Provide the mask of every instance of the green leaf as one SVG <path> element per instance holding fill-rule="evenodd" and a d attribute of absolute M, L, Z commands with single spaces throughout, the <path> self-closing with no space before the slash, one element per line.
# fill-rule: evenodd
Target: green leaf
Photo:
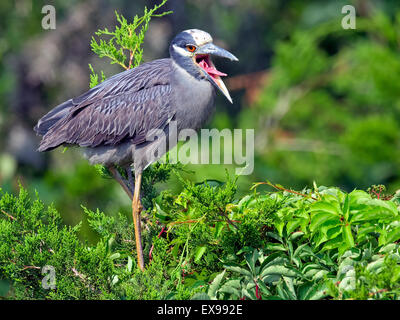
<path fill-rule="evenodd" d="M 343 235 L 344 239 L 346 242 L 348 247 L 354 247 L 354 240 L 351 229 L 351 227 L 348 223 L 348 225 L 344 226 L 343 231 Z"/>
<path fill-rule="evenodd" d="M 342 210 L 344 217 L 344 218 L 346 222 L 349 218 L 350 206 L 349 195 L 347 194 L 345 195 L 345 199 L 344 201 Z"/>
<path fill-rule="evenodd" d="M 219 292 L 228 294 L 232 297 L 229 298 L 237 298 L 237 299 L 241 297 L 240 294 L 241 283 L 240 280 L 236 279 L 232 280 L 227 281 L 224 285 L 223 284 L 219 290 Z"/>
<path fill-rule="evenodd" d="M 254 250 L 253 253 L 249 254 L 246 255 L 246 262 L 248 265 L 253 275 L 255 275 L 255 265 L 259 257 L 259 255 L 258 250 Z"/>
<path fill-rule="evenodd" d="M 223 222 L 217 222 L 215 226 L 215 238 L 219 238 L 223 229 L 226 224 Z"/>
<path fill-rule="evenodd" d="M 343 226 L 339 225 L 334 227 L 326 231 L 327 240 L 328 239 L 333 239 L 339 235 L 341 232 L 342 234 L 342 227 Z"/>
<path fill-rule="evenodd" d="M 264 300 L 267 296 L 271 296 L 272 294 L 270 290 L 268 288 L 263 281 L 258 281 L 257 283 L 261 291 L 262 300 L 263 298 Z"/>
<path fill-rule="evenodd" d="M 321 224 L 326 223 L 336 223 L 338 219 L 338 215 L 330 213 L 331 212 L 320 212 L 311 217 L 311 221 L 310 228 L 311 232 L 315 232 L 319 227 Z"/>
<path fill-rule="evenodd" d="M 252 279 L 252 274 L 249 270 L 242 268 L 238 266 L 233 266 L 225 265 L 226 270 L 227 270 L 241 274 Z"/>
<path fill-rule="evenodd" d="M 400 239 L 400 227 L 398 227 L 388 233 L 386 239 L 386 243 L 389 243 L 394 242 Z"/>
<path fill-rule="evenodd" d="M 298 219 L 295 219 L 288 221 L 286 226 L 287 234 L 291 234 L 299 225 L 300 227 L 301 222 L 302 222 L 301 218 L 296 218 Z"/>
<path fill-rule="evenodd" d="M 385 262 L 384 258 L 381 258 L 368 264 L 366 268 L 368 271 L 376 273 L 379 273 L 380 269 L 384 267 Z"/>
<path fill-rule="evenodd" d="M 322 201 L 321 201 L 313 203 L 310 207 L 310 213 L 315 213 L 313 212 L 322 213 L 328 213 L 332 215 L 340 215 L 341 212 L 339 208 L 331 203 L 330 202 Z"/>
<path fill-rule="evenodd" d="M 201 258 L 206 251 L 207 247 L 205 246 L 198 246 L 195 251 L 194 261 L 197 263 Z"/>
<path fill-rule="evenodd" d="M 340 230 L 341 223 L 340 219 L 339 219 L 332 220 L 334 219 L 326 221 L 325 222 L 321 224 L 318 230 L 320 232 L 326 235 L 327 237 L 327 239 L 329 239 L 333 238 L 333 235 L 338 228 L 338 226 Z"/>
<path fill-rule="evenodd" d="M 208 294 L 211 300 L 215 300 L 217 299 L 216 295 L 218 290 L 218 288 L 225 274 L 226 270 L 224 270 L 224 271 L 217 275 L 214 279 L 210 285 L 208 292 Z"/>
<path fill-rule="evenodd" d="M 370 226 L 366 225 L 368 226 L 361 225 L 358 230 L 356 240 L 357 238 L 357 242 L 360 242 L 369 234 L 377 231 L 377 229 L 375 225 Z"/>
<path fill-rule="evenodd" d="M 331 250 L 337 248 L 341 245 L 342 245 L 344 241 L 342 236 L 340 235 L 335 238 L 331 240 L 330 240 L 324 244 L 322 250 L 321 248 L 322 253 L 324 251 Z"/>
<path fill-rule="evenodd" d="M 292 268 L 286 267 L 284 266 L 275 265 L 267 267 L 266 267 L 261 271 L 260 278 L 262 279 L 269 275 L 276 275 L 290 277 L 302 276 L 302 274 L 298 271 Z"/>
<path fill-rule="evenodd" d="M 284 288 L 283 282 L 279 282 L 276 287 L 277 292 L 280 298 L 284 300 L 290 300 L 290 299 L 289 295 Z"/>
<path fill-rule="evenodd" d="M 281 265 L 285 263 L 288 263 L 289 261 L 286 255 L 282 252 L 274 252 L 266 257 L 263 261 L 260 267 L 260 270 L 264 269 L 265 267 L 278 264 L 279 265 Z"/>
<path fill-rule="evenodd" d="M 208 294 L 203 292 L 199 293 L 196 293 L 196 294 L 192 296 L 191 300 L 211 300 Z"/>
<path fill-rule="evenodd" d="M 282 251 L 286 252 L 287 250 L 287 248 L 282 245 L 278 244 L 268 244 L 264 247 L 268 250 L 273 251 Z"/>
<path fill-rule="evenodd" d="M 285 275 L 283 278 L 285 291 L 286 291 L 291 300 L 297 300 L 297 297 L 295 289 L 293 283 L 293 279 L 289 277 L 285 277 Z"/>
<path fill-rule="evenodd" d="M 270 237 L 282 243 L 283 242 L 282 237 L 277 234 L 273 232 L 266 232 L 266 236 Z"/>
<path fill-rule="evenodd" d="M 298 231 L 293 233 L 289 236 L 289 240 L 291 241 L 294 241 L 299 238 L 303 236 L 305 233 L 301 231 Z"/>
<path fill-rule="evenodd" d="M 128 260 L 127 267 L 126 267 L 128 272 L 131 272 L 132 270 L 133 265 L 133 261 L 131 257 L 129 256 L 128 255 Z"/>
<path fill-rule="evenodd" d="M 114 260 L 120 258 L 121 254 L 117 252 L 118 253 L 115 253 L 109 256 L 111 257 L 108 257 L 112 260 Z"/>
<path fill-rule="evenodd" d="M 300 300 L 319 300 L 327 296 L 327 288 L 325 284 L 326 283 L 319 283 L 312 282 L 304 284 L 300 287 L 298 296 Z"/>
<path fill-rule="evenodd" d="M 394 217 L 393 213 L 385 208 L 379 207 L 380 206 L 375 207 L 371 206 L 373 207 L 367 207 L 363 209 L 363 210 L 353 214 L 350 218 L 349 221 L 354 224 L 357 223 L 361 222 L 378 220 L 379 221 L 384 221 L 393 219 Z"/>

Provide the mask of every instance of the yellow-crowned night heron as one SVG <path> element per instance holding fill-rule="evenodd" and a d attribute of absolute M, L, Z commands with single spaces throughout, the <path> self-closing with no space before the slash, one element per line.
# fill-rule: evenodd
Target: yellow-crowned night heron
<path fill-rule="evenodd" d="M 143 170 L 160 155 L 153 151 L 166 141 L 159 136 L 150 138 L 151 132 L 157 129 L 163 133 L 165 139 L 171 135 L 167 125 L 172 121 L 176 122 L 177 133 L 188 128 L 197 130 L 203 126 L 213 112 L 214 104 L 215 88 L 219 89 L 232 103 L 229 93 L 220 77 L 226 75 L 215 68 L 210 56 L 218 56 L 237 61 L 236 57 L 229 52 L 214 45 L 209 34 L 200 30 L 192 29 L 181 32 L 174 38 L 169 48 L 170 58 L 152 61 L 115 75 L 80 96 L 60 104 L 40 119 L 34 129 L 38 134 L 43 136 L 38 151 L 49 151 L 61 145 L 75 145 L 83 147 L 84 154 L 91 164 L 101 164 L 107 167 L 131 198 L 138 260 L 139 267 L 143 270 L 144 266 L 141 240 L 140 217 L 141 210 L 140 195 L 141 178 Z M 116 169 L 116 165 L 126 168 L 130 182 L 125 180 Z M 133 163 L 135 178 L 134 183 L 130 167 Z M 173 147 L 175 143 L 169 143 L 163 152 Z M 149 157 L 148 153 L 154 153 L 157 157 Z"/>

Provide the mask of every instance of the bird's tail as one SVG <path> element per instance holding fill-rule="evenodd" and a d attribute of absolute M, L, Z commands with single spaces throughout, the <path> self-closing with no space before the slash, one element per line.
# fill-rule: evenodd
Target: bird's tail
<path fill-rule="evenodd" d="M 34 128 L 34 131 L 39 135 L 44 136 L 49 130 L 49 129 L 68 114 L 70 110 L 74 105 L 72 101 L 72 99 L 70 99 L 54 108 L 40 119 Z"/>

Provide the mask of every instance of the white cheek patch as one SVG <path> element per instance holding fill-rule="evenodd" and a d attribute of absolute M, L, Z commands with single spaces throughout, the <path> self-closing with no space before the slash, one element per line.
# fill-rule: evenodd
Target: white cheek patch
<path fill-rule="evenodd" d="M 208 33 L 201 30 L 195 29 L 191 29 L 189 30 L 183 31 L 191 35 L 191 37 L 195 40 L 196 44 L 196 45 L 200 46 L 213 41 L 212 37 Z"/>
<path fill-rule="evenodd" d="M 174 50 L 178 53 L 183 56 L 187 56 L 188 57 L 192 56 L 192 53 L 191 53 L 185 49 L 180 47 L 176 45 L 173 45 Z"/>

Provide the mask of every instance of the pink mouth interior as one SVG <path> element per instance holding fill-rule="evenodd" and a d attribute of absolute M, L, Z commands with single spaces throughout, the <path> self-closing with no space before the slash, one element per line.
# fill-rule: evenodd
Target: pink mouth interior
<path fill-rule="evenodd" d="M 227 74 L 221 72 L 216 69 L 212 64 L 210 60 L 208 55 L 198 55 L 200 56 L 196 56 L 196 61 L 200 67 L 206 71 L 214 80 L 218 79 L 221 76 L 227 76 Z"/>

